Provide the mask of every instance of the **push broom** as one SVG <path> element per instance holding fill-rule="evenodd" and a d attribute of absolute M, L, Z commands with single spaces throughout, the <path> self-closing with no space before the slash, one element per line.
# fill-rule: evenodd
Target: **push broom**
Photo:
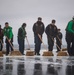
<path fill-rule="evenodd" d="M 52 52 L 53 51 L 49 51 L 47 50 L 45 51 L 44 51 L 42 56 L 54 56 Z M 43 44 L 43 45 L 46 50 L 46 47 L 43 41 L 42 40 L 41 36 L 38 34 L 39 39 L 40 39 Z"/>
<path fill-rule="evenodd" d="M 62 48 L 62 51 L 67 51 L 67 48 Z M 62 44 L 62 43 L 58 36 L 57 37 L 61 44 Z"/>
<path fill-rule="evenodd" d="M 67 52 L 62 51 L 62 49 L 60 49 L 60 48 L 52 38 L 51 38 L 54 42 L 60 51 L 57 53 L 57 56 L 68 56 Z"/>
<path fill-rule="evenodd" d="M 10 56 L 18 56 L 23 55 L 19 52 L 21 51 L 15 50 L 14 49 L 11 43 L 8 39 L 8 37 L 5 38 L 8 40 L 8 41 L 13 50 L 12 52 L 11 50 Z"/>
<path fill-rule="evenodd" d="M 35 52 L 30 49 L 30 45 L 28 40 L 26 36 L 26 39 L 28 44 L 28 48 L 26 52 L 26 56 L 34 56 L 35 53 L 33 53 Z"/>
<path fill-rule="evenodd" d="M 27 37 L 26 38 L 28 45 L 28 49 L 26 50 L 30 50 L 30 45 L 28 40 Z"/>

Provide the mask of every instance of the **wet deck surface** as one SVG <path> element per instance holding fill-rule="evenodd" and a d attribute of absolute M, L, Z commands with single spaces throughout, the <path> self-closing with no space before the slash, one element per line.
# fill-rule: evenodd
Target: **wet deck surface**
<path fill-rule="evenodd" d="M 74 57 L 49 57 L 35 56 L 30 57 L 24 56 L 16 57 L 12 56 L 14 57 L 5 56 L 1 58 L 0 59 L 0 75 L 74 75 Z"/>

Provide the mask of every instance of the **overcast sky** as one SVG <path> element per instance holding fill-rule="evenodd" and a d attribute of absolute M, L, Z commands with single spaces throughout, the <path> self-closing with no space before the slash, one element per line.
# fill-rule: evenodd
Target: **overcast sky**
<path fill-rule="evenodd" d="M 44 22 L 45 26 L 46 27 L 50 22 L 51 24 L 51 20 L 54 19 L 56 20 L 56 24 L 58 28 L 61 28 L 61 32 L 63 33 L 63 44 L 66 44 L 65 39 L 65 29 L 67 24 L 69 20 L 71 20 L 74 15 L 74 0 L 0 0 L 0 23 L 2 26 L 3 27 L 4 27 L 4 23 L 7 22 L 9 22 L 10 26 L 14 27 L 13 28 L 14 38 L 14 44 L 17 44 L 17 33 L 18 29 L 22 24 L 23 22 L 27 23 L 26 32 L 27 30 L 27 36 L 30 44 L 34 44 L 34 39 L 32 29 L 33 24 L 36 22 L 38 17 L 42 17 L 42 21 Z M 44 32 L 43 39 L 44 43 L 47 44 L 47 38 Z"/>

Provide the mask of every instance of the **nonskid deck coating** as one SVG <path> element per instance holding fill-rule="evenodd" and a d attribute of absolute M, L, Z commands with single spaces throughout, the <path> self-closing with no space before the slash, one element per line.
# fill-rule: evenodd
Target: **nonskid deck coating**
<path fill-rule="evenodd" d="M 50 57 L 36 56 L 3 56 L 5 57 L 0 57 L 0 75 L 74 75 L 74 57 L 53 57 L 55 56 Z"/>

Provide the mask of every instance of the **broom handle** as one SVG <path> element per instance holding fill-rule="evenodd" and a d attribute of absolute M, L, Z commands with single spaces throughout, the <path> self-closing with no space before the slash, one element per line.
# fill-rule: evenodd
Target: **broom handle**
<path fill-rule="evenodd" d="M 40 35 L 39 33 L 38 36 L 39 38 L 43 44 L 45 49 L 46 49 L 46 47 L 43 41 L 42 40 L 41 36 Z"/>
<path fill-rule="evenodd" d="M 30 45 L 28 40 L 27 37 L 26 38 L 28 45 L 28 46 L 30 50 Z"/>
<path fill-rule="evenodd" d="M 59 49 L 61 51 L 60 47 L 55 43 L 57 42 L 54 42 Z"/>
<path fill-rule="evenodd" d="M 13 47 L 7 36 L 6 37 L 6 38 L 8 41 L 13 50 L 15 49 Z"/>
<path fill-rule="evenodd" d="M 52 36 L 51 38 L 56 45 L 59 49 L 60 51 L 61 49 L 60 48 L 53 39 Z"/>
<path fill-rule="evenodd" d="M 57 37 L 61 44 L 62 44 L 61 40 L 57 35 Z"/>
<path fill-rule="evenodd" d="M 58 39 L 63 47 L 64 47 L 62 44 L 61 39 L 57 36 Z"/>

